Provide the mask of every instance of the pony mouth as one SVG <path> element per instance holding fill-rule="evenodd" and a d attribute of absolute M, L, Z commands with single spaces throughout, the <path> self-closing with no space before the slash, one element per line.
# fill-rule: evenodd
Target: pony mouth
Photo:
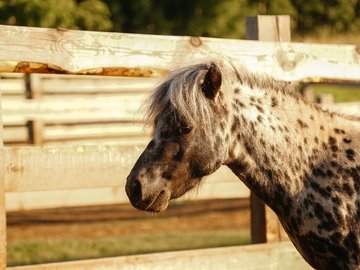
<path fill-rule="evenodd" d="M 136 205 L 138 209 L 150 212 L 157 213 L 163 211 L 168 207 L 170 198 L 171 195 L 164 190 L 163 190 L 152 200 L 148 203 Z"/>

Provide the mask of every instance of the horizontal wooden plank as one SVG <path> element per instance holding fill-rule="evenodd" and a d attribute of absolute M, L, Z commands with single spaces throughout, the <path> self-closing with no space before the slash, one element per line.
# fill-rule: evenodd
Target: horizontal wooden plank
<path fill-rule="evenodd" d="M 357 115 L 360 114 L 360 102 L 347 102 L 345 103 L 327 104 L 321 104 L 322 107 L 332 111 L 336 111 L 340 113 L 353 115 Z"/>
<path fill-rule="evenodd" d="M 13 79 L 5 78 L 1 78 L 0 81 L 0 88 L 2 95 L 25 95 L 25 82 L 24 78 L 11 78 Z"/>
<path fill-rule="evenodd" d="M 33 90 L 46 94 L 58 94 L 65 93 L 70 94 L 79 93 L 83 94 L 94 93 L 122 93 L 149 92 L 159 82 L 159 78 L 142 78 L 103 76 L 88 76 L 68 75 L 36 74 L 32 74 L 30 77 L 31 80 L 37 80 L 37 83 L 32 85 L 37 88 Z"/>
<path fill-rule="evenodd" d="M 68 146 L 89 145 L 115 145 L 113 144 L 120 145 L 132 146 L 137 145 L 145 145 L 149 142 L 149 138 L 146 138 L 142 136 L 132 136 L 130 137 L 124 137 L 118 138 L 114 137 L 102 138 L 85 138 L 69 139 L 65 141 L 47 141 L 43 142 L 43 145 L 52 147 L 57 146 Z"/>
<path fill-rule="evenodd" d="M 138 93 L 136 92 L 148 93 L 158 83 L 159 79 L 157 78 L 140 78 L 104 76 L 91 76 L 51 74 L 30 74 L 30 81 L 32 90 L 43 95 L 48 94 L 67 94 L 73 96 L 76 94 L 98 94 L 121 93 Z M 0 79 L 0 89 L 3 95 L 21 95 L 25 96 L 26 89 L 24 76 L 12 78 L 6 77 Z"/>
<path fill-rule="evenodd" d="M 36 209 L 67 207 L 111 204 L 126 203 L 130 203 L 125 191 L 123 183 L 120 183 L 120 187 L 83 189 L 67 190 L 28 192 L 14 192 L 6 193 L 6 207 L 7 211 L 29 210 Z M 205 180 L 201 187 L 178 199 L 178 201 L 189 201 L 205 199 L 217 199 L 240 198 L 248 198 L 250 194 L 249 190 L 244 185 L 240 180 L 234 178 L 233 181 L 229 182 L 222 178 L 221 171 L 225 171 L 225 169 L 221 169 L 215 176 Z"/>
<path fill-rule="evenodd" d="M 360 49 L 355 45 L 335 45 L 269 42 L 265 42 L 225 39 L 190 37 L 160 36 L 135 34 L 97 32 L 12 26 L 0 26 L 0 62 L 0 71 L 18 72 L 78 73 L 135 76 L 158 76 L 178 65 L 182 65 L 201 59 L 208 59 L 216 55 L 220 55 L 241 63 L 254 70 L 270 73 L 280 78 L 288 80 L 308 80 L 317 81 L 328 79 L 360 81 Z"/>
<path fill-rule="evenodd" d="M 15 127 L 9 127 L 3 128 L 3 137 L 4 143 L 27 142 L 29 138 L 28 135 L 28 131 L 26 127 L 24 126 L 17 126 Z"/>
<path fill-rule="evenodd" d="M 129 203 L 123 187 L 112 187 L 110 188 L 78 189 L 72 190 L 45 191 L 31 192 L 16 192 L 6 193 L 6 207 L 7 211 L 29 210 L 50 208 L 69 207 L 79 206 L 100 205 L 123 203 Z"/>
<path fill-rule="evenodd" d="M 74 97 L 68 96 L 67 98 L 57 97 L 47 97 L 32 100 L 26 99 L 14 99 L 7 98 L 2 101 L 3 113 L 3 119 L 4 125 L 11 125 L 23 123 L 29 120 L 40 120 L 49 123 L 75 123 L 88 122 L 111 121 L 142 121 L 143 115 L 140 109 L 146 96 L 142 94 L 126 95 L 94 96 Z"/>
<path fill-rule="evenodd" d="M 1 74 L 0 72 L 0 80 L 3 79 L 23 79 L 25 75 L 21 73 L 13 73 L 9 72 L 11 73 L 2 72 Z"/>
<path fill-rule="evenodd" d="M 284 269 L 303 270 L 312 269 L 302 258 L 290 242 L 284 242 L 280 243 L 266 244 L 205 249 L 186 251 L 169 252 L 121 257 L 60 263 L 8 268 L 8 270 L 70 270 L 75 269 L 92 270 L 99 269 L 104 270 L 123 269 L 130 270 L 135 269 L 139 270 L 144 269 L 170 269 L 174 270 L 193 269 L 213 270 L 224 269 L 269 269 L 286 270 Z"/>
<path fill-rule="evenodd" d="M 120 138 L 137 137 L 141 137 L 150 139 L 151 129 L 145 128 L 143 123 L 99 123 L 97 124 L 85 124 L 67 125 L 63 125 L 47 126 L 43 127 L 43 134 L 42 136 L 44 141 L 62 141 L 66 140 L 87 139 L 85 140 L 100 138 L 112 137 L 122 139 Z"/>
<path fill-rule="evenodd" d="M 86 146 L 50 147 L 5 147 L 3 150 L 5 166 L 5 186 L 7 192 L 18 192 L 71 189 L 114 187 L 124 187 L 127 176 L 138 157 L 144 149 L 144 145 L 133 146 L 119 145 L 88 145 Z M 216 173 L 208 177 L 207 182 L 239 182 L 236 176 L 228 169 L 224 167 Z M 216 193 L 216 187 L 214 188 L 208 188 L 208 193 Z M 243 192 L 239 190 L 239 195 L 249 192 L 247 191 Z M 236 195 L 233 190 L 228 190 L 232 194 Z"/>

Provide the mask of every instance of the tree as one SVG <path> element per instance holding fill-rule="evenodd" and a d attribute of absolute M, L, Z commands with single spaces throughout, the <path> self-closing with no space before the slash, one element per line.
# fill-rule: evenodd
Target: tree
<path fill-rule="evenodd" d="M 112 26 L 112 23 L 110 19 L 110 12 L 106 4 L 99 0 L 86 0 L 78 2 L 74 0 L 64 0 L 60 1 L 52 0 L 45 1 L 41 0 L 16 0 L 6 1 L 2 0 L 0 7 L 0 22 L 4 24 L 45 27 L 56 27 L 95 30 L 111 30 Z"/>
<path fill-rule="evenodd" d="M 331 33 L 336 32 L 359 31 L 359 12 L 359 0 L 329 0 L 307 1 L 292 0 L 297 11 L 296 30 L 300 33 L 317 33 L 324 31 Z"/>

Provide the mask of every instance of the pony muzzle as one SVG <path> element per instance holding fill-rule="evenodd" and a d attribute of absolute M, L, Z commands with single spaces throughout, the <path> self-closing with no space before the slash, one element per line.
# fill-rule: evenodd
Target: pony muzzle
<path fill-rule="evenodd" d="M 166 190 L 166 186 L 160 184 L 161 180 L 157 185 L 153 183 L 150 184 L 148 183 L 149 179 L 136 177 L 130 175 L 128 176 L 125 188 L 128 197 L 132 205 L 136 208 L 140 210 L 152 212 L 159 212 L 164 210 L 168 207 L 169 201 L 171 197 L 171 190 Z"/>

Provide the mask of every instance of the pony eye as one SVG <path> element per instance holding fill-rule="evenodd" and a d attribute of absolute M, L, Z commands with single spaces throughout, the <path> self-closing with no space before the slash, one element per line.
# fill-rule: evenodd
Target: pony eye
<path fill-rule="evenodd" d="M 188 125 L 183 125 L 185 126 L 181 126 L 179 129 L 179 133 L 183 135 L 185 135 L 189 134 L 192 130 L 192 126 Z"/>

